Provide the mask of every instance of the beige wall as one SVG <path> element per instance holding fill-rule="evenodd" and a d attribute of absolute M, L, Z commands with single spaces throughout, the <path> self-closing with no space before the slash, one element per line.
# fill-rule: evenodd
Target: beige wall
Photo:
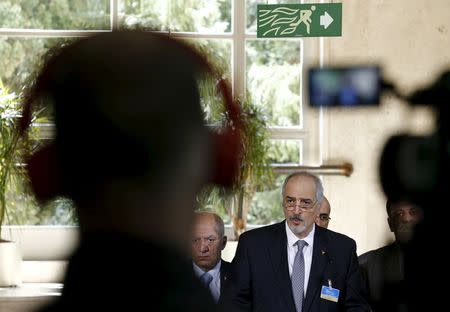
<path fill-rule="evenodd" d="M 377 62 L 383 65 L 385 76 L 407 92 L 431 81 L 445 68 L 450 68 L 450 0 L 425 1 L 421 0 L 344 0 L 343 5 L 343 26 L 342 37 L 329 38 L 325 39 L 325 64 Z M 428 129 L 432 119 L 428 111 L 411 111 L 407 105 L 390 97 L 384 97 L 380 108 L 373 109 L 363 109 L 349 112 L 330 110 L 326 111 L 324 116 L 324 163 L 340 160 L 350 161 L 354 166 L 354 172 L 350 178 L 338 177 L 324 177 L 326 192 L 332 206 L 332 218 L 329 228 L 346 234 L 356 239 L 358 246 L 358 254 L 383 245 L 392 238 L 386 222 L 385 201 L 378 179 L 378 161 L 383 147 L 389 136 L 401 130 L 412 129 L 419 132 Z"/>

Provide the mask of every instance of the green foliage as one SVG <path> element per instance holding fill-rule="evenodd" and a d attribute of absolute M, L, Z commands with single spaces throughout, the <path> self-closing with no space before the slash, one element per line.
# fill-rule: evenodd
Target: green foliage
<path fill-rule="evenodd" d="M 23 28 L 46 29 L 109 29 L 109 22 L 110 0 L 86 0 L 82 1 L 64 0 L 51 1 L 45 0 L 27 0 L 23 1 L 3 0 L 0 3 L 0 28 Z"/>
<path fill-rule="evenodd" d="M 212 32 L 216 33 L 227 32 L 231 31 L 231 0 L 131 0 L 124 0 L 119 7 L 121 14 L 120 27 L 134 27 L 138 26 L 150 29 L 190 32 Z"/>
<path fill-rule="evenodd" d="M 249 40 L 247 47 L 247 56 L 246 60 L 247 68 L 247 87 L 256 103 L 258 103 L 265 108 L 269 121 L 269 125 L 274 126 L 299 126 L 300 122 L 300 74 L 301 70 L 300 63 L 300 43 L 297 41 L 275 40 Z"/>
<path fill-rule="evenodd" d="M 262 192 L 257 192 L 254 194 L 252 202 L 249 211 L 247 220 L 249 224 L 253 224 L 264 225 L 283 220 L 284 218 L 283 210 L 281 205 L 282 201 L 281 192 L 281 186 L 286 176 L 277 176 L 274 185 L 269 189 Z"/>
<path fill-rule="evenodd" d="M 260 191 L 265 189 L 272 184 L 273 176 L 268 156 L 269 142 L 269 131 L 267 125 L 267 120 L 262 108 L 254 104 L 249 95 L 247 97 L 237 100 L 241 107 L 241 118 L 243 123 L 242 142 L 242 160 L 240 173 L 235 186 L 234 191 L 239 192 L 243 191 L 251 195 L 256 191 Z"/>
<path fill-rule="evenodd" d="M 25 149 L 19 148 L 20 131 L 19 130 L 18 121 L 21 114 L 21 109 L 20 100 L 15 93 L 11 93 L 3 84 L 0 79 L 0 236 L 1 234 L 1 227 L 8 216 L 8 204 L 6 198 L 7 191 L 12 177 L 21 173 L 23 169 L 18 165 Z"/>
<path fill-rule="evenodd" d="M 247 71 L 246 85 L 251 96 L 241 100 L 260 110 L 256 115 L 262 116 L 266 126 L 299 126 L 300 119 L 301 49 L 300 40 L 254 40 L 250 39 L 246 41 L 247 61 Z M 119 28 L 137 28 L 210 33 L 221 33 L 231 31 L 231 0 L 118 0 Z M 105 0 L 0 0 L 0 28 L 75 30 L 89 30 L 110 29 L 110 0 Z M 70 38 L 14 37 L 0 36 L 0 76 L 10 93 L 15 93 L 19 99 L 23 91 L 33 80 L 37 69 L 41 68 L 47 52 L 53 48 L 71 40 Z M 9 223 L 44 224 L 73 224 L 77 221 L 71 218 L 71 203 L 63 200 L 58 200 L 42 210 L 27 193 L 26 186 L 13 176 L 6 194 L 8 203 L 15 204 L 14 213 L 9 215 Z M 190 36 L 190 40 L 205 54 L 214 58 L 217 67 L 221 69 L 225 77 L 231 78 L 231 39 L 194 39 Z M 276 216 L 274 208 L 278 208 L 278 200 L 274 194 L 278 191 L 270 189 L 265 192 L 258 191 L 268 187 L 263 183 L 252 188 L 256 190 L 249 214 L 249 222 L 260 224 L 268 223 L 270 216 Z M 207 123 L 220 125 L 226 122 L 220 97 L 215 90 L 214 81 L 206 81 L 202 89 L 202 99 Z M 285 142 L 279 142 L 266 149 L 266 162 L 286 163 L 299 161 L 299 147 Z M 230 195 L 217 192 L 215 196 L 210 196 L 209 210 L 215 207 L 226 218 L 231 205 Z M 256 3 L 267 3 L 262 0 L 246 0 L 247 26 L 255 30 L 256 24 Z M 222 204 L 218 205 L 214 197 L 222 197 Z M 280 0 L 276 3 L 288 3 L 290 0 Z M 255 172 L 255 168 L 248 167 L 249 172 Z M 245 192 L 250 193 L 251 187 Z M 249 151 L 249 157 L 254 154 Z M 258 173 L 261 177 L 266 174 Z"/>
<path fill-rule="evenodd" d="M 243 127 L 241 137 L 241 145 L 242 149 L 240 170 L 236 181 L 231 190 L 210 186 L 207 188 L 198 196 L 199 206 L 201 210 L 213 210 L 219 213 L 226 221 L 231 219 L 233 197 L 246 197 L 250 200 L 255 192 L 269 190 L 273 183 L 273 173 L 270 165 L 270 161 L 268 152 L 269 148 L 269 131 L 267 127 L 267 120 L 262 108 L 253 103 L 249 95 L 245 98 L 241 99 L 237 99 L 241 107 L 241 116 Z M 222 103 L 221 117 L 226 120 L 221 123 L 228 124 L 227 116 L 223 111 L 223 105 Z M 210 115 L 214 115 L 213 111 Z"/>

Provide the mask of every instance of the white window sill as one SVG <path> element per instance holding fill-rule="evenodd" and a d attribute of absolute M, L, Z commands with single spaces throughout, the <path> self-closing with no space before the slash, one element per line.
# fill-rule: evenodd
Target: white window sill
<path fill-rule="evenodd" d="M 33 311 L 49 303 L 59 297 L 61 293 L 63 285 L 60 283 L 23 283 L 17 287 L 0 287 L 0 311 L 17 312 Z"/>

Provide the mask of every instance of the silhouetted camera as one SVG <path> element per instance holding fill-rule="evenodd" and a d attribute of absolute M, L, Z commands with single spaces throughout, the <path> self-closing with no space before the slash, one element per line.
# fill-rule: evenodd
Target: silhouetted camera
<path fill-rule="evenodd" d="M 432 285 L 440 285 L 448 274 L 448 259 L 439 254 L 442 248 L 431 250 L 430 246 L 442 242 L 442 247 L 446 249 L 448 233 L 447 234 L 448 194 L 450 180 L 450 71 L 446 71 L 429 86 L 406 96 L 399 93 L 392 84 L 386 83 L 381 79 L 378 67 L 357 67 L 312 68 L 308 77 L 310 106 L 354 106 L 372 104 L 384 92 L 391 92 L 412 106 L 425 105 L 434 108 L 437 118 L 434 133 L 428 136 L 416 136 L 408 134 L 397 135 L 389 138 L 384 148 L 380 159 L 379 172 L 381 185 L 387 197 L 393 201 L 402 200 L 411 202 L 421 207 L 424 215 L 422 222 L 416 226 L 414 236 L 404 248 L 404 268 L 405 276 L 402 282 L 405 288 L 406 310 L 400 311 L 417 311 L 434 310 L 435 301 L 425 296 L 426 290 Z M 393 302 L 388 301 L 384 304 L 392 311 L 398 312 Z"/>
<path fill-rule="evenodd" d="M 411 105 L 425 105 L 433 107 L 437 113 L 438 119 L 435 133 L 429 136 L 415 136 L 407 134 L 393 136 L 388 141 L 382 153 L 379 167 L 381 184 L 387 197 L 393 200 L 408 200 L 426 208 L 432 197 L 442 195 L 448 178 L 449 158 L 450 151 L 449 130 L 450 82 L 450 71 L 445 72 L 430 86 L 406 96 L 399 93 L 393 85 L 383 80 L 380 67 L 376 65 L 367 65 L 363 66 L 340 66 L 317 68 L 319 67 L 309 68 L 308 79 L 309 104 L 314 107 L 346 107 L 371 106 L 379 104 L 382 92 L 391 92 Z"/>

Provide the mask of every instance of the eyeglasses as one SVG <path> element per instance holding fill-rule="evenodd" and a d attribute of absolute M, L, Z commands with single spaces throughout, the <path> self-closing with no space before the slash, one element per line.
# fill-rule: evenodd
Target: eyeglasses
<path fill-rule="evenodd" d="M 319 219 L 323 221 L 327 221 L 331 220 L 331 219 L 328 214 L 322 213 L 319 215 Z"/>
<path fill-rule="evenodd" d="M 299 206 L 301 210 L 305 212 L 307 211 L 311 211 L 314 207 L 317 202 L 310 199 L 299 198 L 297 199 L 293 197 L 286 197 L 285 200 L 285 205 L 286 209 L 290 211 L 294 210 L 297 205 Z"/>

